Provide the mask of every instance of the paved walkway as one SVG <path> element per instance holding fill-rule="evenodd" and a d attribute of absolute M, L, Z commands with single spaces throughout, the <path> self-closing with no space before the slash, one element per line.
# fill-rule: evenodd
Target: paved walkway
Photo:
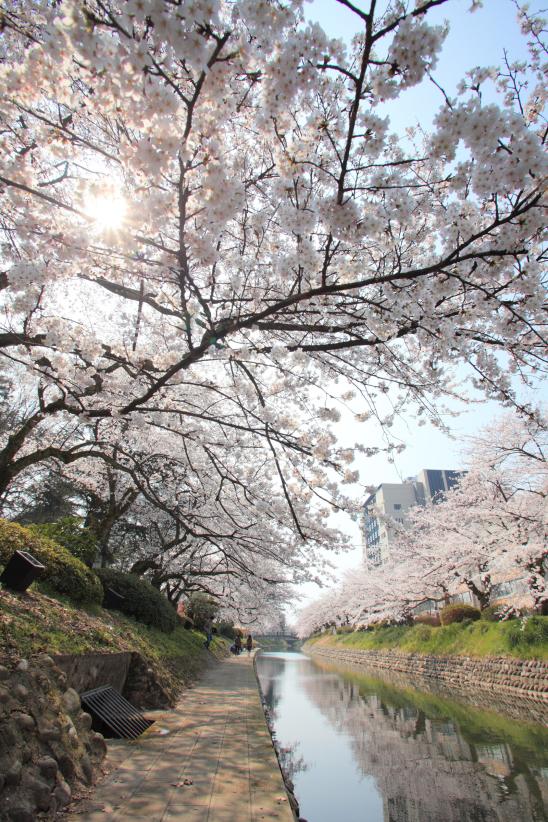
<path fill-rule="evenodd" d="M 195 688 L 187 690 L 174 710 L 165 712 L 146 712 L 156 723 L 137 740 L 132 742 L 117 740 L 110 743 L 107 763 L 116 768 L 97 787 L 91 800 L 85 800 L 65 818 L 71 822 L 121 822 L 125 820 L 145 820 L 149 822 L 257 822 L 261 820 L 294 821 L 260 701 L 252 660 L 245 654 L 229 659 L 209 670 Z"/>

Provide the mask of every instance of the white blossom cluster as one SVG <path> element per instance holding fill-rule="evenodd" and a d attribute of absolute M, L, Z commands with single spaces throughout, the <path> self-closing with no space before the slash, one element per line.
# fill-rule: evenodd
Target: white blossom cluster
<path fill-rule="evenodd" d="M 428 25 L 426 21 L 419 18 L 413 18 L 409 16 L 404 19 L 398 27 L 389 51 L 388 59 L 392 66 L 393 71 L 401 76 L 399 84 L 403 87 L 408 87 L 418 84 L 423 78 L 427 70 L 436 68 L 437 58 L 447 32 L 445 27 Z"/>
<path fill-rule="evenodd" d="M 450 109 L 443 109 L 438 115 L 435 122 L 437 130 L 432 139 L 431 146 L 432 151 L 449 159 L 454 159 L 460 139 L 473 154 L 475 162 L 472 178 L 473 190 L 480 196 L 488 196 L 493 190 L 506 194 L 527 185 L 530 179 L 542 179 L 547 171 L 547 158 L 535 135 L 528 130 L 520 117 L 514 113 L 501 111 L 496 105 L 481 106 L 477 99 Z"/>

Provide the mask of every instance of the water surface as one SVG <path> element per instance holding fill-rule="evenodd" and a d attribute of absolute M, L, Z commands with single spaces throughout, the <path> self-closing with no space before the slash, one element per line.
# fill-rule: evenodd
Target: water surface
<path fill-rule="evenodd" d="M 481 711 L 453 700 L 406 688 L 402 688 L 311 659 L 300 653 L 261 653 L 257 660 L 257 671 L 273 724 L 283 766 L 293 781 L 302 817 L 309 822 L 546 822 L 545 805 L 548 795 L 548 731 L 541 725 L 510 720 L 490 711 Z"/>

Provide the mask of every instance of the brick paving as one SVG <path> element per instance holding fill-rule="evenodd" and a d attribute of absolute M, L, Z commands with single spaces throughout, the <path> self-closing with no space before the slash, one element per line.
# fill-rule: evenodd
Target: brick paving
<path fill-rule="evenodd" d="M 95 788 L 92 799 L 84 800 L 63 818 L 72 822 L 121 822 L 125 820 L 142 820 L 148 822 L 257 822 L 261 820 L 294 821 L 261 704 L 252 659 L 245 653 L 238 657 L 231 657 L 208 671 L 196 687 L 186 691 L 173 711 L 145 713 L 156 723 L 136 741 L 113 740 L 109 744 L 107 764 L 115 769 Z"/>

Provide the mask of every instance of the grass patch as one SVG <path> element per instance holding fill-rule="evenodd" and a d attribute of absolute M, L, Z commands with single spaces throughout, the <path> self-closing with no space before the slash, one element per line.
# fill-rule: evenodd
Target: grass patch
<path fill-rule="evenodd" d="M 160 673 L 170 692 L 174 694 L 198 675 L 211 660 L 211 654 L 203 648 L 204 636 L 200 631 L 186 630 L 180 624 L 170 633 L 165 633 L 156 628 L 145 625 L 119 612 L 106 610 L 97 605 L 76 606 L 66 597 L 48 594 L 42 584 L 40 591 L 34 590 L 21 594 L 0 589 L 0 657 L 10 660 L 38 653 L 59 654 L 79 654 L 91 652 L 107 652 L 133 651 L 141 653 Z M 209 651 L 218 657 L 226 655 L 230 642 L 222 637 L 214 637 Z"/>
<path fill-rule="evenodd" d="M 372 650 L 393 649 L 405 652 L 429 655 L 458 655 L 482 657 L 505 656 L 526 659 L 548 659 L 548 617 L 534 616 L 520 620 L 513 620 L 505 622 L 469 621 L 438 627 L 426 625 L 380 627 L 370 631 L 361 631 L 339 635 L 326 634 L 313 638 L 307 642 L 337 647 L 361 650 Z"/>

